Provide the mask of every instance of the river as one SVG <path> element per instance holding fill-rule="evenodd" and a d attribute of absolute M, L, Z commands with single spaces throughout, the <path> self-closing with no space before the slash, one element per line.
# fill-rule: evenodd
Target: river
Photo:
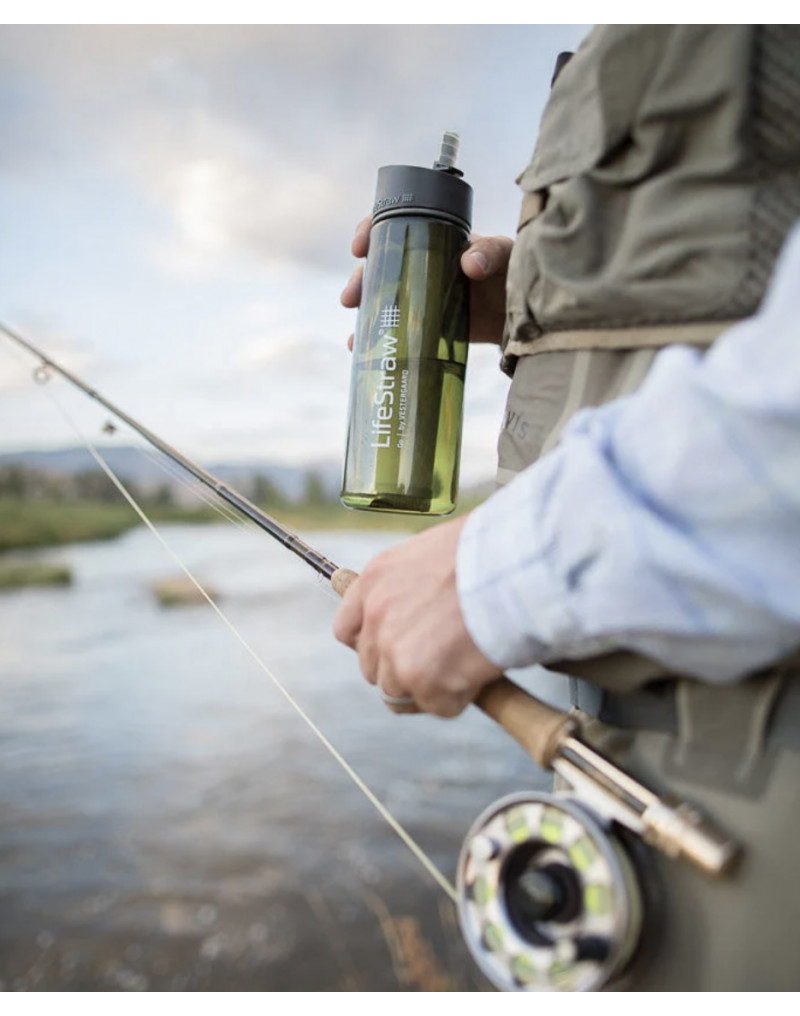
<path fill-rule="evenodd" d="M 297 991 L 489 990 L 463 946 L 451 902 L 208 605 L 163 608 L 153 594 L 153 583 L 179 570 L 152 535 L 141 527 L 116 540 L 22 554 L 68 564 L 75 575 L 72 587 L 6 592 L 0 599 L 0 986 L 6 990 Z M 329 634 L 338 599 L 308 567 L 262 534 L 224 524 L 206 527 L 164 526 L 163 533 L 182 559 L 219 595 L 219 605 L 261 659 L 450 880 L 465 833 L 482 809 L 502 794 L 544 786 L 544 779 L 520 748 L 475 709 L 454 721 L 391 715 L 358 673 L 356 658 Z M 401 538 L 397 534 L 303 533 L 304 538 L 337 563 L 358 569 L 375 551 Z"/>

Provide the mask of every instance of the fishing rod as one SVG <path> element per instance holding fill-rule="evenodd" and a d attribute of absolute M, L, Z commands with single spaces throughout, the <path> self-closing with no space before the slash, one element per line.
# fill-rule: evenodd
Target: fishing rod
<path fill-rule="evenodd" d="M 619 974 L 634 955 L 642 933 L 644 904 L 639 874 L 613 828 L 616 823 L 671 858 L 683 858 L 712 878 L 727 873 L 738 855 L 738 846 L 689 804 L 665 801 L 579 739 L 579 724 L 573 716 L 550 707 L 504 676 L 487 685 L 473 703 L 515 739 L 541 768 L 559 773 L 571 787 L 567 792 L 514 795 L 495 804 L 479 818 L 467 836 L 458 863 L 458 905 L 462 931 L 475 960 L 494 984 L 505 990 L 594 990 Z M 341 597 L 358 577 L 354 571 L 337 566 L 268 514 L 166 442 L 15 331 L 0 322 L 0 332 L 41 361 L 35 372 L 52 370 L 86 394 L 243 515 L 326 578 Z"/>

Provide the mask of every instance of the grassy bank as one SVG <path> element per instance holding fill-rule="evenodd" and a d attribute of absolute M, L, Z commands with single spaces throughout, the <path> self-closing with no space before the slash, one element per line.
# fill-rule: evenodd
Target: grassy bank
<path fill-rule="evenodd" d="M 0 500 L 0 551 L 58 545 L 75 542 L 115 538 L 141 521 L 130 506 L 123 502 L 31 500 L 3 496 Z M 151 511 L 152 517 L 160 520 L 201 522 L 215 519 L 219 516 L 206 509 L 190 512 L 176 508 L 154 506 Z"/>
<path fill-rule="evenodd" d="M 124 502 L 93 501 L 31 500 L 0 496 L 0 552 L 94 540 L 111 539 L 140 524 L 139 516 Z M 283 525 L 298 532 L 313 530 L 340 530 L 418 532 L 441 520 L 428 517 L 347 510 L 337 502 L 324 501 L 268 506 L 264 509 Z M 202 523 L 220 521 L 221 516 L 208 507 L 189 510 L 167 505 L 145 505 L 144 509 L 154 521 Z M 459 512 L 467 511 L 482 499 L 477 496 L 463 498 Z"/>
<path fill-rule="evenodd" d="M 69 567 L 54 564 L 40 563 L 30 565 L 0 562 L 0 591 L 35 586 L 50 586 L 69 585 L 73 579 Z"/>

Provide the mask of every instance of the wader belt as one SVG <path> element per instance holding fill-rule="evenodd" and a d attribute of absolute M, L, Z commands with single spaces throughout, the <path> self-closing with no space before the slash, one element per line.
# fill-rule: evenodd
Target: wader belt
<path fill-rule="evenodd" d="M 625 693 L 604 691 L 596 715 L 601 722 L 621 731 L 649 731 L 671 735 L 663 766 L 663 774 L 746 796 L 760 795 L 776 753 L 782 749 L 800 753 L 800 663 L 795 654 L 782 663 L 738 682 L 711 684 L 677 676 L 669 676 L 661 669 L 662 678 Z M 617 687 L 655 670 L 652 662 L 627 652 L 554 668 L 595 681 L 611 665 L 617 672 Z M 627 657 L 624 678 L 619 672 L 619 664 Z M 609 680 L 599 680 L 608 689 Z"/>

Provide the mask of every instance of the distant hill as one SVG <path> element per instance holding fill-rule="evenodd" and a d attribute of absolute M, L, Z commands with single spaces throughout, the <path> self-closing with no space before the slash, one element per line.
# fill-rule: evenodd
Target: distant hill
<path fill-rule="evenodd" d="M 242 462 L 213 463 L 197 462 L 200 466 L 227 484 L 246 493 L 259 478 L 275 486 L 283 496 L 292 501 L 300 500 L 306 493 L 309 476 L 313 475 L 319 479 L 326 494 L 332 498 L 338 497 L 341 481 L 341 465 L 334 462 L 324 462 L 295 467 L 264 461 L 246 461 Z M 132 482 L 141 490 L 155 489 L 167 485 L 174 491 L 177 500 L 181 500 L 186 473 L 155 450 L 143 450 L 135 447 L 114 445 L 97 447 L 114 472 L 124 480 Z M 0 470 L 7 466 L 18 465 L 49 475 L 73 476 L 100 469 L 86 448 L 79 446 L 71 448 L 0 453 Z M 175 473 L 180 473 L 180 480 L 175 477 Z"/>

